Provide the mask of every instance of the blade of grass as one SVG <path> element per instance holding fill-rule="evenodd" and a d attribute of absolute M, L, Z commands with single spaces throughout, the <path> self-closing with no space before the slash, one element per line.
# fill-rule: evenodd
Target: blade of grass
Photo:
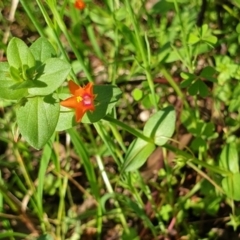
<path fill-rule="evenodd" d="M 151 73 L 150 68 L 148 56 L 150 55 L 150 53 L 146 54 L 148 53 L 144 50 L 148 48 L 144 44 L 144 42 L 142 37 L 140 33 L 141 33 L 140 27 L 139 25 L 139 21 L 136 20 L 136 16 L 133 11 L 131 4 L 131 2 L 127 0 L 125 0 L 125 4 L 127 8 L 131 21 L 133 25 L 135 35 L 137 44 L 136 48 L 140 53 L 143 63 L 143 67 L 145 71 L 146 76 L 151 94 L 152 94 L 155 108 L 156 110 L 158 109 L 158 105 L 157 100 L 155 93 L 154 84 Z M 146 42 L 146 38 L 145 36 L 145 40 Z"/>
<path fill-rule="evenodd" d="M 48 0 L 47 2 L 50 9 L 54 16 L 54 20 L 55 20 L 57 25 L 65 36 L 69 44 L 77 59 L 80 64 L 82 69 L 86 76 L 88 80 L 88 81 L 93 82 L 93 79 L 91 74 L 86 65 L 82 56 L 76 47 L 69 33 L 65 24 L 58 11 L 54 1 Z M 64 49 L 61 48 L 62 52 L 62 53 L 66 54 Z M 42 13 L 45 15 L 46 14 L 46 10 Z M 40 7 L 44 8 L 43 6 Z M 40 1 L 38 0 L 37 0 L 38 2 Z M 44 17 L 47 18 L 47 16 Z M 57 41 L 60 42 L 60 40 Z M 60 44 L 62 45 L 61 42 Z"/>
<path fill-rule="evenodd" d="M 98 186 L 97 180 L 94 169 L 90 160 L 87 149 L 86 148 L 84 143 L 75 129 L 71 128 L 73 129 L 66 130 L 70 136 L 76 152 L 80 157 L 81 160 L 84 168 L 86 172 L 87 178 L 88 180 L 90 185 L 91 191 L 97 202 L 101 201 L 100 200 L 100 190 Z M 100 235 L 102 230 L 102 210 L 100 204 L 97 207 L 97 215 L 96 217 L 97 221 L 98 239 L 100 239 Z"/>

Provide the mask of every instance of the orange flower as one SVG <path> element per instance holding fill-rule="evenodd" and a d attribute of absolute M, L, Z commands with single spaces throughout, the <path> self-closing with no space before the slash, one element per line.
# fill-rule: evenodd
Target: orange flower
<path fill-rule="evenodd" d="M 74 5 L 76 9 L 83 10 L 85 7 L 85 3 L 81 0 L 76 0 Z"/>
<path fill-rule="evenodd" d="M 76 122 L 80 122 L 84 114 L 88 111 L 94 111 L 95 109 L 94 102 L 95 96 L 93 93 L 93 84 L 89 82 L 86 86 L 82 87 L 78 85 L 74 82 L 71 79 L 68 83 L 68 86 L 70 91 L 73 96 L 62 101 L 60 103 L 62 106 L 75 109 L 76 117 Z"/>

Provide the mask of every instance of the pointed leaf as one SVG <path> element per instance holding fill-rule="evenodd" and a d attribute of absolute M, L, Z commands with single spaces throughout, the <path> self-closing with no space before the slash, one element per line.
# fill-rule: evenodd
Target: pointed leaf
<path fill-rule="evenodd" d="M 139 138 L 137 139 L 136 139 L 132 142 L 127 151 L 124 163 L 122 169 L 122 171 L 132 171 L 136 170 L 142 166 L 147 160 L 147 159 L 155 149 L 155 144 L 147 142 Z"/>
<path fill-rule="evenodd" d="M 172 10 L 174 10 L 174 6 L 173 2 L 172 2 L 165 0 L 160 0 L 162 1 L 157 1 L 156 4 L 153 5 L 152 9 L 152 13 L 157 14 L 155 13 L 159 14 L 163 14 L 168 12 Z"/>
<path fill-rule="evenodd" d="M 52 45 L 49 42 L 46 38 L 40 37 L 30 46 L 30 50 L 32 53 L 36 61 L 37 61 L 40 63 L 41 63 L 47 60 L 47 59 L 56 57 L 56 52 Z"/>
<path fill-rule="evenodd" d="M 209 94 L 208 89 L 208 88 L 206 84 L 202 81 L 200 80 L 196 80 L 198 81 L 199 89 L 199 94 L 201 97 L 205 97 L 208 96 L 208 92 Z"/>
<path fill-rule="evenodd" d="M 153 139 L 155 144 L 161 146 L 165 144 L 172 136 L 173 132 L 174 134 L 175 126 L 176 116 L 174 108 L 170 106 L 159 111 L 151 116 L 147 122 L 144 127 L 143 134 Z"/>
<path fill-rule="evenodd" d="M 213 82 L 217 82 L 216 78 L 213 76 L 218 72 L 215 70 L 216 69 L 210 66 L 205 67 L 202 71 L 201 70 L 200 76 L 208 80 Z"/>
<path fill-rule="evenodd" d="M 20 132 L 25 140 L 32 146 L 37 149 L 41 149 L 51 137 L 55 130 L 57 123 L 59 115 L 59 105 L 53 97 L 52 95 L 48 95 L 50 96 L 40 97 L 28 98 L 24 104 L 17 110 L 17 121 L 19 128 Z"/>
<path fill-rule="evenodd" d="M 240 173 L 234 173 L 232 176 L 226 177 L 222 180 L 222 186 L 227 196 L 232 199 L 238 201 L 240 201 Z"/>
<path fill-rule="evenodd" d="M 21 40 L 17 38 L 12 38 L 8 45 L 7 50 L 7 57 L 9 65 L 19 70 L 23 70 L 24 67 L 27 67 L 29 69 L 33 68 L 35 65 L 35 60 L 31 52 L 26 44 Z"/>
<path fill-rule="evenodd" d="M 190 33 L 188 40 L 188 43 L 193 45 L 199 42 L 200 40 L 199 36 L 195 35 L 197 34 Z"/>
<path fill-rule="evenodd" d="M 223 149 L 220 156 L 219 165 L 225 169 L 231 171 L 232 173 L 236 173 L 239 172 L 239 163 L 238 148 L 236 142 L 232 142 L 227 144 L 226 144 Z"/>
<path fill-rule="evenodd" d="M 197 80 L 189 87 L 188 91 L 190 95 L 194 96 L 198 94 L 203 97 L 206 97 L 208 94 L 208 89 L 205 83 L 201 80 Z"/>
<path fill-rule="evenodd" d="M 13 90 L 12 88 L 17 82 L 13 80 L 10 76 L 9 69 L 9 64 L 6 62 L 1 62 L 0 65 L 0 98 L 3 98 L 9 100 L 17 100 L 22 98 L 27 93 L 26 89 L 21 89 Z"/>
<path fill-rule="evenodd" d="M 36 82 L 36 87 L 32 88 L 28 90 L 30 94 L 35 95 L 48 95 L 54 92 L 64 81 L 68 75 L 70 71 L 71 67 L 70 64 L 63 60 L 56 58 L 49 58 L 44 62 L 42 66 L 37 69 L 38 73 L 38 77 L 33 81 Z"/>

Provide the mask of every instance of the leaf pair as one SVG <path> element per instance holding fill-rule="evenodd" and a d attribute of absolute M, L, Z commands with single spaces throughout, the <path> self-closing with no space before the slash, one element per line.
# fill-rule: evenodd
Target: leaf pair
<path fill-rule="evenodd" d="M 0 93 L 0 97 L 9 100 L 19 100 L 20 105 L 17 109 L 17 122 L 19 127 L 19 131 L 29 144 L 38 149 L 42 147 L 51 137 L 55 130 L 59 116 L 59 105 L 57 95 L 53 93 L 59 88 L 65 80 L 71 68 L 69 63 L 56 57 L 56 52 L 50 43 L 44 38 L 40 38 L 29 47 L 21 40 L 17 38 L 13 38 L 9 43 L 7 50 L 7 55 L 8 63 L 0 63 L 0 82 L 1 86 Z"/>

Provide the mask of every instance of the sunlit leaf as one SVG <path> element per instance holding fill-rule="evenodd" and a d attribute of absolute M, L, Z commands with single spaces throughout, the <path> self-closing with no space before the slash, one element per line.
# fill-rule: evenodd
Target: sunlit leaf
<path fill-rule="evenodd" d="M 172 136 L 173 133 L 175 129 L 175 125 L 176 117 L 174 107 L 170 106 L 159 111 L 152 115 L 146 123 L 144 127 L 143 134 L 153 139 L 155 144 L 161 146 L 165 144 Z"/>
<path fill-rule="evenodd" d="M 240 173 L 235 173 L 231 176 L 225 177 L 222 181 L 222 186 L 227 196 L 232 199 L 238 201 L 240 201 Z"/>
<path fill-rule="evenodd" d="M 223 149 L 221 153 L 219 161 L 219 165 L 225 169 L 230 171 L 233 173 L 238 173 L 239 171 L 239 160 L 238 151 L 238 147 L 235 141 L 230 143 L 226 144 Z"/>
<path fill-rule="evenodd" d="M 20 39 L 16 38 L 12 38 L 8 45 L 7 52 L 7 56 L 9 65 L 14 67 L 15 68 L 20 70 L 21 69 L 25 66 L 27 66 L 29 69 L 34 67 L 35 65 L 35 60 L 33 55 L 26 44 Z"/>
<path fill-rule="evenodd" d="M 55 130 L 57 123 L 59 115 L 59 104 L 56 99 L 54 99 L 52 95 L 48 95 L 50 96 L 28 98 L 23 104 L 17 111 L 17 121 L 19 128 L 19 130 L 24 139 L 32 146 L 37 149 L 41 149 L 51 137 Z"/>
<path fill-rule="evenodd" d="M 142 89 L 136 88 L 132 91 L 132 95 L 135 101 L 139 101 L 143 96 L 143 91 L 141 90 Z"/>
<path fill-rule="evenodd" d="M 123 173 L 125 171 L 133 171 L 141 167 L 147 160 L 147 159 L 154 150 L 155 148 L 155 144 L 147 142 L 139 138 L 133 141 L 129 147 L 127 152 L 126 155 L 122 169 Z"/>
<path fill-rule="evenodd" d="M 33 80 L 35 87 L 30 88 L 29 87 L 28 92 L 33 95 L 48 95 L 54 92 L 66 79 L 69 73 L 71 68 L 70 64 L 63 60 L 58 58 L 48 58 L 37 70 L 36 68 L 37 74 L 36 79 Z"/>
<path fill-rule="evenodd" d="M 14 90 L 12 87 L 18 82 L 12 79 L 9 72 L 9 64 L 6 62 L 1 62 L 0 65 L 0 98 L 1 98 L 9 100 L 16 100 L 20 99 L 26 95 L 27 94 L 27 90 L 25 89 L 18 89 Z"/>
<path fill-rule="evenodd" d="M 46 61 L 47 59 L 56 57 L 56 52 L 52 45 L 49 42 L 46 38 L 40 37 L 29 47 L 31 48 L 29 48 L 33 55 L 35 59 L 38 63 L 38 65 L 41 65 L 41 63 Z"/>

